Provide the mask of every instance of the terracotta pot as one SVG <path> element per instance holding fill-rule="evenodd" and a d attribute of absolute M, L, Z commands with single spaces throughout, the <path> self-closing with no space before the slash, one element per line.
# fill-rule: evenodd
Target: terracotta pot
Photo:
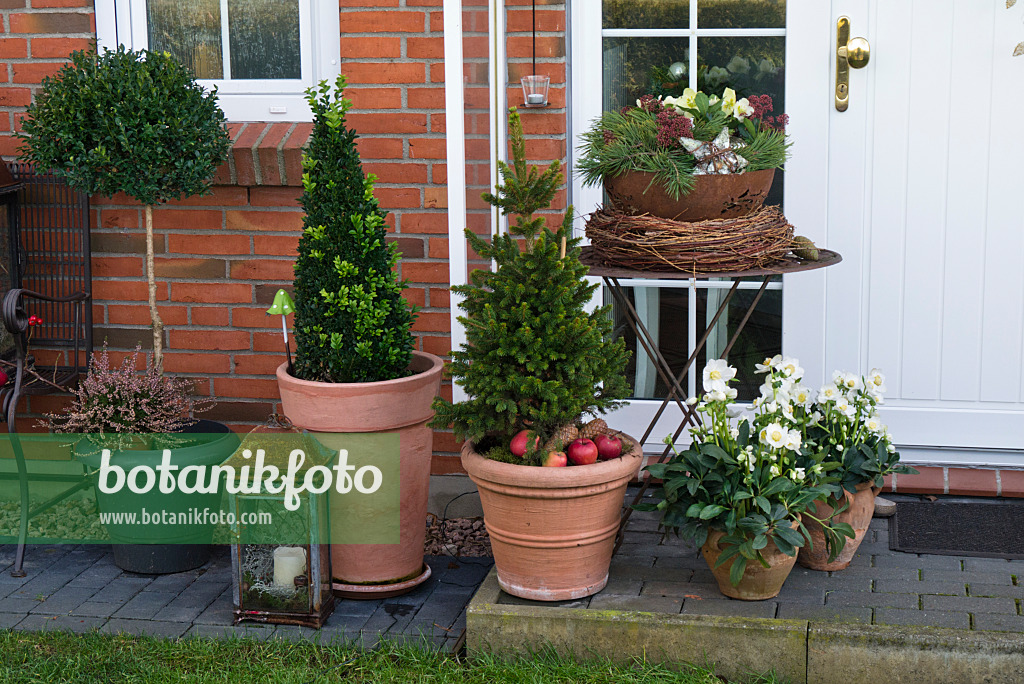
<path fill-rule="evenodd" d="M 756 560 L 748 561 L 742 578 L 738 586 L 733 586 L 730 580 L 731 560 L 716 569 L 715 565 L 722 551 L 718 546 L 718 542 L 724 535 L 722 531 L 712 530 L 702 548 L 702 555 L 709 566 L 723 594 L 731 598 L 750 601 L 770 599 L 778 595 L 786 579 L 795 565 L 796 557 L 786 555 L 779 550 L 773 541 L 769 538 L 767 545 L 761 552 L 770 567 L 765 568 Z M 797 528 L 797 523 L 793 522 L 793 527 Z"/>
<path fill-rule="evenodd" d="M 635 440 L 623 435 L 625 453 L 619 458 L 584 466 L 544 467 L 509 464 L 488 459 L 476 453 L 471 443 L 466 442 L 462 449 L 462 464 L 479 489 L 486 527 L 489 533 L 500 586 L 507 593 L 527 599 L 549 601 L 576 599 L 594 594 L 605 587 L 627 485 L 640 469 L 643 454 Z"/>
<path fill-rule="evenodd" d="M 432 401 L 439 391 L 443 361 L 434 355 L 414 351 L 410 368 L 412 375 L 394 380 L 363 383 L 326 383 L 301 380 L 289 374 L 284 363 L 276 371 L 284 413 L 295 426 L 315 432 L 334 433 L 373 432 L 398 433 L 400 441 L 400 513 L 401 527 L 399 544 L 350 544 L 333 546 L 331 552 L 335 594 L 346 595 L 342 585 L 360 585 L 352 597 L 375 599 L 382 593 L 394 594 L 395 585 L 402 584 L 402 591 L 410 591 L 429 577 L 423 558 L 433 432 L 426 424 L 433 416 Z M 332 488 L 332 526 L 350 524 L 335 497 L 342 497 Z M 379 591 L 368 585 L 380 585 Z"/>
<path fill-rule="evenodd" d="M 845 499 L 849 504 L 847 510 L 834 517 L 833 521 L 847 523 L 852 526 L 856 535 L 854 539 L 847 538 L 844 547 L 835 560 L 829 563 L 823 531 L 820 525 L 812 519 L 806 519 L 805 524 L 813 543 L 813 551 L 806 546 L 801 548 L 798 555 L 799 564 L 810 569 L 824 571 L 844 570 L 849 564 L 864 538 L 873 515 L 875 499 L 878 492 L 870 483 L 862 483 L 856 487 L 856 494 L 851 494 L 844 490 Z M 825 519 L 833 514 L 834 508 L 821 500 L 813 504 L 811 512 L 818 518 Z"/>
<path fill-rule="evenodd" d="M 706 220 L 739 218 L 759 209 L 764 203 L 773 182 L 775 170 L 770 169 L 746 173 L 694 176 L 695 184 L 691 192 L 676 199 L 654 180 L 654 174 L 632 171 L 613 178 L 609 177 L 604 180 L 605 189 L 614 203 L 624 210 L 675 220 L 693 222 Z"/>

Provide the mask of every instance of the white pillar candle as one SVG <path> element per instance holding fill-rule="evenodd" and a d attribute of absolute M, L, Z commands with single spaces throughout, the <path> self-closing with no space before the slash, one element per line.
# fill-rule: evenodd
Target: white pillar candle
<path fill-rule="evenodd" d="M 294 578 L 306 573 L 306 556 L 305 549 L 297 547 L 279 547 L 274 550 L 274 584 L 278 586 L 294 588 Z"/>

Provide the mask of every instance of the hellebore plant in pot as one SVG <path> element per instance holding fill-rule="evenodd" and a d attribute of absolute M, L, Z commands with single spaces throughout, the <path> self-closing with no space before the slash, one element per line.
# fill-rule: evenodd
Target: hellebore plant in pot
<path fill-rule="evenodd" d="M 54 432 L 85 435 L 74 443 L 74 456 L 94 472 L 101 468 L 104 448 L 110 451 L 109 463 L 126 473 L 140 465 L 152 468 L 161 462 L 164 449 L 170 450 L 170 463 L 179 470 L 194 466 L 207 467 L 221 464 L 236 448 L 240 440 L 221 423 L 195 419 L 195 413 L 212 408 L 212 400 L 194 397 L 190 381 L 164 376 L 147 354 L 144 371 L 138 372 L 140 349 L 125 357 L 120 365 L 112 366 L 106 347 L 91 359 L 87 375 L 75 390 L 72 404 L 65 412 L 47 415 L 43 424 Z M 110 522 L 105 527 L 114 547 L 114 562 L 125 571 L 152 574 L 180 572 L 202 566 L 210 556 L 213 527 L 197 522 L 185 525 L 156 525 Z M 123 513 L 140 517 L 143 510 L 176 519 L 192 509 L 218 511 L 221 492 L 207 493 L 159 492 L 156 488 L 141 494 L 122 486 L 118 491 L 106 492 L 102 486 L 95 490 L 100 511 L 107 515 Z"/>
<path fill-rule="evenodd" d="M 473 271 L 470 284 L 452 289 L 461 296 L 468 343 L 454 353 L 449 369 L 454 381 L 465 389 L 469 399 L 456 404 L 439 398 L 435 403 L 437 428 L 452 426 L 464 443 L 461 462 L 479 488 L 500 585 L 508 593 L 535 600 L 562 600 L 592 595 L 605 586 L 626 485 L 639 469 L 642 453 L 636 441 L 625 436 L 600 438 L 610 432 L 602 419 L 587 419 L 617 406 L 629 391 L 623 372 L 629 355 L 621 340 L 613 340 L 607 308 L 589 312 L 586 307 L 596 286 L 585 281 L 586 267 L 579 262 L 579 239 L 571 236 L 572 207 L 556 230 L 549 229 L 538 212 L 548 207 L 563 179 L 557 160 L 544 170 L 528 166 L 519 114 L 513 108 L 508 119 L 514 164 L 499 163 L 503 184 L 483 199 L 516 217 L 507 234 L 495 234 L 489 242 L 466 230 L 470 245 L 482 258 L 495 261 L 496 271 Z"/>
<path fill-rule="evenodd" d="M 815 502 L 815 515 L 850 524 L 856 535 L 835 558 L 828 557 L 819 546 L 801 548 L 798 561 L 802 566 L 817 570 L 841 570 L 848 566 L 865 536 L 874 511 L 875 498 L 883 485 L 885 476 L 895 473 L 917 473 L 915 469 L 902 464 L 887 427 L 881 421 L 876 408 L 884 402 L 885 378 L 880 370 L 874 368 L 865 376 L 839 370 L 834 373 L 831 381 L 820 389 L 812 409 L 813 422 L 807 430 L 808 438 L 828 460 L 839 464 L 830 474 L 831 479 L 839 481 L 828 484 L 829 496 L 827 500 Z M 816 522 L 811 520 L 806 525 L 816 543 L 824 535 Z M 777 358 L 764 361 L 766 366 L 781 362 Z"/>
<path fill-rule="evenodd" d="M 815 517 L 813 502 L 828 495 L 829 471 L 837 466 L 807 444 L 805 433 L 811 420 L 808 410 L 800 402 L 784 400 L 781 391 L 774 400 L 758 403 L 753 418 L 741 417 L 734 404 L 737 391 L 729 386 L 737 371 L 722 360 L 712 360 L 703 371 L 704 394 L 696 409 L 704 417 L 702 426 L 691 429 L 692 443 L 683 451 L 676 450 L 668 462 L 646 466 L 650 476 L 662 479 L 659 502 L 638 504 L 637 509 L 661 511 L 661 524 L 700 546 L 723 594 L 732 598 L 758 601 L 776 596 L 795 563 L 798 549 L 810 540 L 804 521 L 811 518 L 821 524 L 829 554 L 834 556 L 853 533 L 848 525 Z M 802 372 L 797 361 L 787 359 L 783 364 L 767 369 L 766 385 L 786 389 L 785 396 L 810 396 L 798 383 Z"/>
<path fill-rule="evenodd" d="M 352 103 L 342 97 L 346 79 L 339 77 L 333 90 L 326 81 L 306 92 L 314 115 L 313 130 L 304 159 L 302 206 L 306 212 L 294 274 L 294 336 L 297 347 L 292 368 L 285 362 L 276 371 L 284 413 L 295 426 L 319 433 L 397 433 L 400 447 L 394 454 L 378 454 L 400 473 L 400 508 L 389 512 L 401 526 L 398 543 L 337 544 L 331 549 L 335 594 L 372 598 L 409 591 L 430 577 L 423 555 L 432 450 L 431 403 L 439 390 L 443 362 L 438 357 L 415 350 L 410 329 L 416 314 L 401 295 L 406 284 L 393 273 L 400 257 L 394 244 L 386 243 L 385 212 L 373 194 L 373 177 L 365 177 L 355 143 L 357 133 L 346 125 L 345 116 Z M 350 527 L 367 512 L 332 490 L 331 509 L 336 528 Z M 320 434 L 317 439 L 332 447 L 345 448 L 345 440 Z"/>
<path fill-rule="evenodd" d="M 737 218 L 760 208 L 772 184 L 775 169 L 784 165 L 790 147 L 784 130 L 786 116 L 770 117 L 774 105 L 769 94 L 737 99 L 734 90 L 726 89 L 722 98 L 687 88 L 680 97 L 657 98 L 648 94 L 618 112 L 607 112 L 582 135 L 580 168 L 585 185 L 603 185 L 614 203 L 626 212 L 644 213 L 679 221 Z"/>

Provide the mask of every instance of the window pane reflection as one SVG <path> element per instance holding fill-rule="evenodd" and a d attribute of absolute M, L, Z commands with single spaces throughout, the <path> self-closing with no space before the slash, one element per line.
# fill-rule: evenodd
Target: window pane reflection
<path fill-rule="evenodd" d="M 149 50 L 168 53 L 191 69 L 197 79 L 223 79 L 220 0 L 147 0 Z"/>
<path fill-rule="evenodd" d="M 645 326 L 658 341 L 660 350 L 677 377 L 692 352 L 689 345 L 688 322 L 689 295 L 687 288 L 626 288 L 626 293 Z M 761 298 L 727 357 L 729 363 L 738 368 L 736 387 L 740 401 L 750 401 L 757 395 L 761 380 L 754 373 L 754 364 L 781 352 L 782 294 L 781 290 L 767 290 Z M 627 368 L 627 378 L 633 390 L 632 399 L 661 399 L 667 396 L 668 384 L 660 377 L 627 323 L 622 309 L 615 304 L 613 311 L 616 334 L 624 338 L 626 345 L 633 353 Z M 697 391 L 701 386 L 701 371 L 709 358 L 719 358 L 756 295 L 757 289 L 737 291 L 709 336 L 706 348 L 699 354 L 691 371 L 695 373 Z M 729 290 L 722 289 L 697 289 L 695 298 L 697 325 L 696 341 L 703 335 Z M 604 302 L 615 302 L 610 292 L 604 291 Z M 688 378 L 684 376 L 681 381 L 684 390 L 688 385 Z"/>
<path fill-rule="evenodd" d="M 785 0 L 698 0 L 698 26 L 702 28 L 785 28 L 786 5 Z"/>
<path fill-rule="evenodd" d="M 300 41 L 299 36 L 299 0 L 229 0 L 228 6 L 231 65 L 231 79 L 301 79 Z"/>
<path fill-rule="evenodd" d="M 603 0 L 603 28 L 689 28 L 689 0 Z"/>

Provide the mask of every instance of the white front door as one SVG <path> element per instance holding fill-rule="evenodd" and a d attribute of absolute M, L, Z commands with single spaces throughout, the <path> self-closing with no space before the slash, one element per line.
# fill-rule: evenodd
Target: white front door
<path fill-rule="evenodd" d="M 844 262 L 825 271 L 786 277 L 783 350 L 802 359 L 814 382 L 836 369 L 883 368 L 889 389 L 885 416 L 905 455 L 918 462 L 1024 465 L 1024 57 L 1013 57 L 1014 48 L 1024 37 L 1024 2 L 1008 9 L 1004 0 L 788 0 L 786 101 L 796 145 L 786 174 L 785 212 L 798 231 L 843 254 Z M 868 66 L 850 73 L 848 110 L 841 112 L 835 108 L 836 21 L 849 16 L 853 36 L 865 37 L 872 47 Z"/>

